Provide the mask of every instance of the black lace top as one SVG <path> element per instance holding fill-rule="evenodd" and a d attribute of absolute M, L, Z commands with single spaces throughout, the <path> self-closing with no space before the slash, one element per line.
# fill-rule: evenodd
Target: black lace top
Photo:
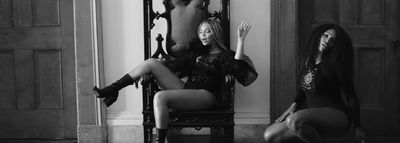
<path fill-rule="evenodd" d="M 218 72 L 220 67 L 218 65 L 217 58 L 219 53 L 217 54 L 211 54 L 199 56 L 196 58 L 194 64 L 193 69 L 189 74 L 189 76 L 184 88 L 187 89 L 205 89 L 214 93 L 218 90 L 220 81 L 223 76 L 222 76 L 220 72 Z"/>
<path fill-rule="evenodd" d="M 221 84 L 225 77 L 225 75 L 231 74 L 236 78 L 238 82 L 245 86 L 249 85 L 256 79 L 258 75 L 248 57 L 246 55 L 246 60 L 238 60 L 234 59 L 234 51 L 223 51 L 218 53 L 212 54 L 207 54 L 191 53 L 185 56 L 164 63 L 169 68 L 174 72 L 179 72 L 181 76 L 188 76 L 188 79 L 185 85 L 184 89 L 205 89 L 217 95 L 217 91 L 219 91 Z"/>
<path fill-rule="evenodd" d="M 326 107 L 328 106 L 337 108 L 343 110 L 343 106 L 344 106 L 341 101 L 339 90 L 340 89 L 334 90 L 336 89 L 330 90 L 330 88 L 328 93 L 325 89 L 325 91 L 317 91 L 316 84 L 316 78 L 320 73 L 320 66 L 318 63 L 317 65 L 313 64 L 309 64 L 306 68 L 302 75 L 300 82 L 301 90 L 304 92 L 308 108 L 309 107 Z"/>

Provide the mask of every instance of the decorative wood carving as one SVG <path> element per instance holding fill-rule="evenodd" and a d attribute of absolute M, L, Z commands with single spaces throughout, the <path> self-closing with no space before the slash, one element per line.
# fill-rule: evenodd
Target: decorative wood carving
<path fill-rule="evenodd" d="M 180 130 L 189 127 L 198 130 L 205 127 L 211 128 L 212 133 L 219 133 L 224 134 L 224 141 L 229 143 L 233 142 L 234 112 L 234 89 L 235 81 L 232 77 L 233 80 L 225 81 L 222 83 L 224 88 L 219 92 L 222 94 L 218 100 L 216 107 L 210 110 L 194 111 L 173 111 L 170 113 L 169 128 L 171 130 Z M 175 8 L 171 5 L 169 0 L 164 0 L 163 3 L 166 11 L 162 13 L 156 12 L 153 11 L 153 0 L 144 0 L 144 19 L 145 59 L 152 58 L 162 58 L 160 57 L 168 58 L 171 54 L 170 47 L 175 44 L 171 37 L 171 29 L 172 25 L 171 16 L 171 11 Z M 160 90 L 153 78 L 149 83 L 143 83 L 143 113 L 144 139 L 145 143 L 150 143 L 152 138 L 152 129 L 155 127 L 155 123 L 153 109 L 153 98 L 156 92 Z M 209 0 L 205 0 L 200 8 L 200 9 L 206 12 L 206 17 L 214 16 L 219 18 L 225 33 L 224 37 L 228 48 L 229 46 L 229 13 L 228 9 L 229 5 L 229 0 L 221 0 L 221 10 L 210 14 L 208 11 Z M 151 49 L 151 30 L 155 25 L 153 20 L 163 18 L 167 21 L 166 46 L 167 52 L 164 51 L 162 44 L 163 38 L 160 33 L 157 37 L 157 48 L 153 55 Z M 185 5 L 189 4 L 192 0 L 182 0 Z"/>

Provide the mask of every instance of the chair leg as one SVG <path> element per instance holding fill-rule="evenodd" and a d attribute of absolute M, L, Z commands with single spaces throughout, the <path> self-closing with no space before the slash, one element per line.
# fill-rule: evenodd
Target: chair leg
<path fill-rule="evenodd" d="M 227 143 L 234 143 L 234 126 L 227 126 L 229 127 L 224 127 L 224 142 Z"/>
<path fill-rule="evenodd" d="M 213 143 L 220 143 L 222 138 L 221 137 L 221 133 L 223 128 L 221 127 L 210 127 L 210 142 Z"/>
<path fill-rule="evenodd" d="M 144 143 L 152 143 L 152 130 L 153 128 L 152 127 L 144 126 Z"/>

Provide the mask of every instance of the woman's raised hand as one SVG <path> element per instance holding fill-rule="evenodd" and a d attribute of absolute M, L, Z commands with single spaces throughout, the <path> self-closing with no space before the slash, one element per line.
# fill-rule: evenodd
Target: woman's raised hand
<path fill-rule="evenodd" d="M 251 24 L 250 26 L 246 20 L 243 20 L 241 24 L 239 25 L 238 29 L 237 33 L 238 31 L 238 40 L 236 52 L 235 56 L 236 57 L 234 58 L 239 60 L 244 58 L 244 41 L 248 33 L 251 28 Z"/>
<path fill-rule="evenodd" d="M 251 25 L 248 24 L 247 20 L 243 20 L 239 26 L 238 29 L 238 36 L 239 40 L 244 40 L 246 37 L 251 28 Z"/>

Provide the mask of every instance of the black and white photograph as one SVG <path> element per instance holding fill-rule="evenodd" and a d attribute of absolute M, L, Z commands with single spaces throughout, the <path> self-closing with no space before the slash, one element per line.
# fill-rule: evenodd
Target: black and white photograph
<path fill-rule="evenodd" d="M 400 143 L 400 0 L 395 0 L 0 0 L 0 143 L 7 143 Z"/>

